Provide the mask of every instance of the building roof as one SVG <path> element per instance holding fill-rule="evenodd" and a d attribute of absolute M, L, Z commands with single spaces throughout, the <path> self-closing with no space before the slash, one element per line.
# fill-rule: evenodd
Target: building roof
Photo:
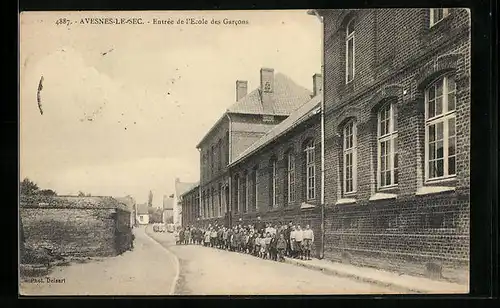
<path fill-rule="evenodd" d="M 177 197 L 178 197 L 189 191 L 199 185 L 199 182 L 194 182 L 196 183 L 190 182 L 181 182 L 181 181 L 177 179 L 175 183 L 175 192 Z"/>
<path fill-rule="evenodd" d="M 140 215 L 149 214 L 148 207 L 149 206 L 145 203 L 141 203 L 143 204 L 137 204 L 137 214 Z"/>
<path fill-rule="evenodd" d="M 77 209 L 118 209 L 130 212 L 131 210 L 125 205 L 114 198 L 107 196 L 77 197 L 79 196 L 20 196 L 20 207 L 43 208 L 54 208 Z"/>
<path fill-rule="evenodd" d="M 281 115 L 287 116 L 296 109 L 311 99 L 312 92 L 304 87 L 300 86 L 288 77 L 281 73 L 276 73 L 274 76 L 274 90 L 271 95 L 272 99 L 272 104 L 266 108 L 265 107 L 262 100 L 260 87 L 254 90 L 228 108 L 227 112 L 231 113 L 252 114 Z"/>
<path fill-rule="evenodd" d="M 207 133 L 205 134 L 196 147 L 199 148 L 201 144 L 219 124 L 226 115 L 227 114 L 243 114 L 264 115 L 287 116 L 299 107 L 311 99 L 312 93 L 311 91 L 299 85 L 282 73 L 276 73 L 274 76 L 274 90 L 271 96 L 271 101 L 269 105 L 264 106 L 262 99 L 260 86 L 249 93 L 238 101 L 233 103 L 222 115 Z"/>
<path fill-rule="evenodd" d="M 323 98 L 323 94 L 320 94 L 309 100 L 309 101 L 298 108 L 293 112 L 284 120 L 269 131 L 244 151 L 229 164 L 234 165 L 236 164 L 265 146 L 279 137 L 283 135 L 298 125 L 316 114 L 321 106 L 321 102 Z"/>
<path fill-rule="evenodd" d="M 192 185 L 189 189 L 184 191 L 181 195 L 178 196 L 181 197 L 182 197 L 187 194 L 191 192 L 199 187 L 199 183 L 195 183 L 195 185 Z"/>

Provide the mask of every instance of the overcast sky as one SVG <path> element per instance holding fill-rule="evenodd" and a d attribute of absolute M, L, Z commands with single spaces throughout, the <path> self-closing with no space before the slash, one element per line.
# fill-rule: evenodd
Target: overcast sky
<path fill-rule="evenodd" d="M 236 79 L 249 80 L 249 91 L 258 86 L 260 67 L 269 67 L 287 75 L 300 85 L 312 90 L 312 75 L 321 70 L 321 24 L 317 18 L 302 11 L 255 12 L 163 12 L 153 13 L 28 13 L 21 16 L 21 39 L 20 172 L 21 179 L 28 176 L 41 187 L 54 189 L 60 194 L 76 194 L 79 190 L 96 195 L 122 196 L 130 194 L 139 202 L 146 202 L 149 190 L 153 191 L 155 205 L 160 205 L 164 194 L 172 194 L 175 176 L 183 181 L 197 181 L 199 177 L 199 154 L 195 146 L 230 104 L 235 101 L 235 83 Z M 148 24 L 155 17 L 160 19 L 194 17 L 248 20 L 248 25 L 159 25 Z M 79 24 L 81 17 L 141 17 L 147 23 L 142 25 L 101 25 Z M 44 78 L 41 94 L 42 116 L 37 103 L 37 89 L 42 74 Z M 54 24 L 61 16 L 78 23 L 68 26 Z"/>

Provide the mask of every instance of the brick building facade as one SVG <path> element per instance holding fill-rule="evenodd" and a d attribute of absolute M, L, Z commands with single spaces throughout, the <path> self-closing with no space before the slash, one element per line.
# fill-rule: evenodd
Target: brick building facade
<path fill-rule="evenodd" d="M 291 221 L 304 227 L 309 224 L 318 236 L 321 232 L 320 225 L 319 207 L 321 199 L 321 137 L 320 114 L 322 94 L 322 78 L 320 74 L 316 74 L 313 78 L 315 89 L 310 100 L 292 113 L 283 121 L 272 129 L 233 160 L 229 166 L 231 175 L 232 191 L 231 202 L 234 220 L 244 225 L 256 222 L 258 215 L 265 222 L 286 224 Z M 319 254 L 320 243 L 318 239 L 316 247 Z"/>
<path fill-rule="evenodd" d="M 261 68 L 260 73 L 260 86 L 248 93 L 248 82 L 240 80 L 236 81 L 236 102 L 232 104 L 203 138 L 197 146 L 200 152 L 200 224 L 216 223 L 230 225 L 232 219 L 230 198 L 232 189 L 228 165 L 234 159 L 273 128 L 289 116 L 291 112 L 311 99 L 310 91 L 298 85 L 286 76 L 269 68 Z"/>
<path fill-rule="evenodd" d="M 191 225 L 195 225 L 199 221 L 200 205 L 200 193 L 199 186 L 200 185 L 196 184 L 189 190 L 185 192 L 180 196 L 180 200 L 182 211 L 182 220 L 183 226 Z"/>
<path fill-rule="evenodd" d="M 470 65 L 470 18 L 467 9 L 373 9 L 369 10 L 318 10 L 324 21 L 325 116 L 325 258 L 404 271 L 419 274 L 442 267 L 443 274 L 447 279 L 460 280 L 468 279 L 469 241 Z"/>
<path fill-rule="evenodd" d="M 316 255 L 331 260 L 419 275 L 437 275 L 448 280 L 464 283 L 468 280 L 469 267 L 470 151 L 470 15 L 467 9 L 380 9 L 344 10 L 313 10 L 309 12 L 321 17 L 324 28 L 323 48 L 324 92 L 321 114 L 315 114 L 316 103 L 310 96 L 265 132 L 258 134 L 232 132 L 232 118 L 259 119 L 258 115 L 224 116 L 219 122 L 227 120 L 222 133 L 208 133 L 216 135 L 229 135 L 229 152 L 223 168 L 224 182 L 229 188 L 226 201 L 231 219 L 250 223 L 259 215 L 264 220 L 310 224 L 321 241 L 316 241 Z M 307 147 L 314 155 L 315 181 L 314 197 L 309 199 Z M 288 171 L 289 153 L 294 153 L 294 198 L 289 198 Z M 206 170 L 205 145 L 202 149 L 202 192 L 207 182 Z M 203 215 L 202 224 L 217 221 Z M 202 199 L 201 213 L 205 207 Z"/>

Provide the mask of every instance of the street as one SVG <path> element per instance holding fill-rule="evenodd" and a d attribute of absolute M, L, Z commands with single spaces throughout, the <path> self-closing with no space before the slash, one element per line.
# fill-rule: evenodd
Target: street
<path fill-rule="evenodd" d="M 20 284 L 20 290 L 22 295 L 258 295 L 311 294 L 382 294 L 395 292 L 385 288 L 345 278 L 337 277 L 290 264 L 261 259 L 245 254 L 226 251 L 194 245 L 175 245 L 172 233 L 154 233 L 151 226 L 134 228 L 135 238 L 134 249 L 119 256 L 90 261 L 86 263 L 74 263 L 68 266 L 56 267 L 48 276 Z"/>
<path fill-rule="evenodd" d="M 260 259 L 250 255 L 194 245 L 175 245 L 173 235 L 169 233 L 154 233 L 149 226 L 146 232 L 170 250 L 179 258 L 180 266 L 180 275 L 175 294 L 182 295 L 256 295 L 337 294 L 378 294 L 397 293 L 389 289 L 365 283 L 358 282 L 350 279 L 331 276 L 320 272 L 289 264 Z"/>
<path fill-rule="evenodd" d="M 134 250 L 126 252 L 119 256 L 97 260 L 93 260 L 87 263 L 74 263 L 68 266 L 57 267 L 48 276 L 54 282 L 47 282 L 47 277 L 41 277 L 39 282 L 20 282 L 20 291 L 21 295 L 170 295 L 173 290 L 174 283 L 178 269 L 175 258 L 167 251 L 146 235 L 143 228 L 137 228 L 133 230 L 135 235 Z"/>

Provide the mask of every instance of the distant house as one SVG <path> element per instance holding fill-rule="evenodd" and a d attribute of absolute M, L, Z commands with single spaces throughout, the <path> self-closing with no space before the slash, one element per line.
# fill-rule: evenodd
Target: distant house
<path fill-rule="evenodd" d="M 149 223 L 149 216 L 148 205 L 146 204 L 137 204 L 136 207 L 136 220 L 137 224 L 142 225 L 150 224 Z"/>
<path fill-rule="evenodd" d="M 131 212 L 127 207 L 112 197 L 41 196 L 21 196 L 19 209 L 23 227 L 26 249 L 37 250 L 41 248 L 51 249 L 54 253 L 64 256 L 88 257 L 103 256 L 115 256 L 131 248 L 132 236 L 130 221 Z"/>
<path fill-rule="evenodd" d="M 174 196 L 173 194 L 169 196 L 164 196 L 163 201 L 163 206 L 162 219 L 163 223 L 168 223 L 173 222 L 173 212 Z"/>

